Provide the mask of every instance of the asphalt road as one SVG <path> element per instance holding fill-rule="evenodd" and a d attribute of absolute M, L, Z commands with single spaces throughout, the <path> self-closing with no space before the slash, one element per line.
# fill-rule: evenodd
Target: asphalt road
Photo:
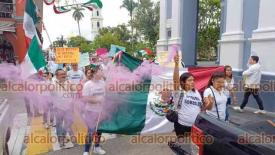
<path fill-rule="evenodd" d="M 170 149 L 167 144 L 168 143 L 156 144 L 132 144 L 131 142 L 132 136 L 118 136 L 117 138 L 108 140 L 103 144 L 103 148 L 107 151 L 107 155 L 172 155 L 174 154 Z M 231 109 L 230 110 L 230 118 L 232 123 L 236 125 L 244 124 L 248 124 L 252 122 L 263 120 L 275 120 L 275 118 L 274 113 L 270 113 L 267 115 L 259 115 L 252 113 L 257 109 L 247 108 L 246 107 L 245 113 L 240 113 L 236 112 Z M 8 98 L 13 107 L 17 107 L 15 109 L 16 113 L 25 113 L 25 107 L 23 103 L 22 97 L 15 94 L 0 93 L 2 94 L 0 96 L 4 96 Z M 48 153 L 45 155 L 81 155 L 83 152 L 83 146 L 76 146 L 76 147 L 69 149 L 65 149 L 58 151 Z"/>
<path fill-rule="evenodd" d="M 120 135 L 117 138 L 108 140 L 104 143 L 103 142 L 102 146 L 107 153 L 107 155 L 172 155 L 174 154 L 170 149 L 167 144 L 168 143 L 158 144 L 132 144 L 131 141 L 134 137 L 130 136 Z M 0 96 L 7 98 L 8 98 L 9 102 L 13 108 L 15 114 L 18 113 L 26 113 L 24 102 L 22 95 L 13 93 L 6 93 L 0 92 Z M 83 146 L 76 146 L 76 147 L 48 153 L 45 155 L 79 155 L 83 154 Z M 171 135 L 175 135 L 172 132 Z"/>
<path fill-rule="evenodd" d="M 107 155 L 172 155 L 174 154 L 170 149 L 166 143 L 162 144 L 131 144 L 131 139 L 134 137 L 128 136 L 118 136 L 118 138 L 112 139 L 103 144 L 103 148 L 107 151 Z M 273 113 L 268 113 L 267 115 L 263 115 L 255 114 L 253 112 L 258 109 L 248 108 L 247 108 L 244 113 L 240 113 L 235 111 L 231 108 L 229 109 L 230 115 L 230 120 L 233 126 L 234 125 L 238 125 L 236 126 L 248 124 L 258 121 L 269 120 L 275 120 L 275 114 Z M 46 154 L 47 155 L 81 155 L 83 152 L 83 146 L 79 146 L 68 150 L 64 150 L 53 152 Z M 189 145 L 185 145 L 184 147 L 185 149 L 189 147 Z M 173 133 L 170 134 L 173 135 Z"/>
<path fill-rule="evenodd" d="M 106 155 L 172 155 L 174 154 L 170 149 L 166 143 L 162 144 L 131 144 L 131 139 L 134 137 L 128 136 L 120 136 L 117 138 L 108 140 L 102 147 L 107 152 Z M 71 149 L 66 149 L 58 151 L 45 154 L 46 155 L 79 155 L 83 154 L 83 146 L 78 146 Z"/>

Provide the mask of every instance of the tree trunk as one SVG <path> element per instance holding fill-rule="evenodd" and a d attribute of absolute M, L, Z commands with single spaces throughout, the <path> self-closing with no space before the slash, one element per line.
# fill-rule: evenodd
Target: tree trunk
<path fill-rule="evenodd" d="M 133 15 L 131 15 L 131 42 L 132 52 L 134 52 L 133 49 L 134 51 L 133 44 Z"/>
<path fill-rule="evenodd" d="M 78 19 L 77 22 L 78 26 L 79 36 L 81 36 L 80 28 L 79 21 Z"/>

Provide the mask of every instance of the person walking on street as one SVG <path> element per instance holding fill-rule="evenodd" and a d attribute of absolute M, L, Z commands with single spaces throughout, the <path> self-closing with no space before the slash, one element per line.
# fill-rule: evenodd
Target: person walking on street
<path fill-rule="evenodd" d="M 55 112 L 56 122 L 56 132 L 58 137 L 58 141 L 60 145 L 61 148 L 65 147 L 66 139 L 66 133 L 68 132 L 70 136 L 73 136 L 73 132 L 71 127 L 73 123 L 73 104 L 72 99 L 68 97 L 72 90 L 71 86 L 68 80 L 66 80 L 66 73 L 63 69 L 58 69 L 56 72 L 56 81 L 54 81 L 54 84 L 57 89 L 53 92 L 52 93 L 53 98 L 54 102 L 53 103 Z"/>
<path fill-rule="evenodd" d="M 245 71 L 243 72 L 244 84 L 245 82 L 244 91 L 244 95 L 242 103 L 240 107 L 237 107 L 234 109 L 240 112 L 244 112 L 244 109 L 248 102 L 249 96 L 252 94 L 256 101 L 258 105 L 260 110 L 255 111 L 254 113 L 257 114 L 265 114 L 262 98 L 261 100 L 259 92 L 260 90 L 261 72 L 261 66 L 259 63 L 259 57 L 257 56 L 251 56 L 249 59 L 248 64 L 249 62 L 249 68 Z"/>
<path fill-rule="evenodd" d="M 52 98 L 51 98 L 49 90 L 47 90 L 42 92 L 41 93 L 41 99 L 43 99 L 43 123 L 45 128 L 47 129 L 51 126 L 55 126 L 54 124 L 54 120 L 53 103 Z M 43 76 L 44 80 L 40 83 L 43 85 L 49 86 L 52 82 L 52 76 L 50 72 L 47 72 L 43 74 Z"/>
<path fill-rule="evenodd" d="M 84 148 L 84 152 L 83 155 L 88 155 L 89 153 L 92 141 L 94 140 L 92 135 L 96 133 L 97 126 L 95 126 L 99 123 L 101 112 L 101 105 L 103 104 L 106 91 L 105 84 L 105 82 L 103 78 L 104 76 L 103 72 L 100 66 L 96 66 L 92 71 L 92 79 L 88 81 L 84 84 L 82 95 L 83 97 L 83 101 L 84 101 L 86 105 L 85 106 L 84 118 L 88 127 L 88 133 L 86 141 Z M 100 154 L 105 154 L 106 152 L 107 151 L 103 150 L 99 144 L 98 140 L 100 139 L 100 134 L 98 138 L 97 136 L 94 142 L 95 142 L 95 146 L 92 151 L 95 153 Z"/>

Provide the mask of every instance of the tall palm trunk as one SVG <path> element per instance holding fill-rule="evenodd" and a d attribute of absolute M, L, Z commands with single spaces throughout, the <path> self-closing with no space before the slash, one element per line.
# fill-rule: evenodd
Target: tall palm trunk
<path fill-rule="evenodd" d="M 78 19 L 77 22 L 78 26 L 79 36 L 81 36 L 80 28 L 79 21 Z"/>
<path fill-rule="evenodd" d="M 131 42 L 132 52 L 134 52 L 133 49 L 134 49 L 133 44 L 133 15 L 131 15 Z"/>

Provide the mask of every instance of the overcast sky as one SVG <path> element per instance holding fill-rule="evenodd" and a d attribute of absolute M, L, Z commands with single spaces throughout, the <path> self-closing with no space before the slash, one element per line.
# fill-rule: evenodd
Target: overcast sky
<path fill-rule="evenodd" d="M 74 36 L 78 34 L 78 30 L 77 23 L 72 17 L 72 11 L 67 13 L 61 14 L 55 14 L 52 6 L 44 5 L 44 11 L 43 9 L 44 18 L 43 20 L 45 24 L 47 30 L 49 34 L 52 41 L 56 40 L 56 38 L 61 36 L 63 34 L 65 38 L 67 37 Z M 102 13 L 103 19 L 104 17 L 103 24 L 104 27 L 109 26 L 115 26 L 123 23 L 127 23 L 130 18 L 126 9 L 120 9 L 123 0 L 102 0 L 103 4 Z M 85 10 L 84 13 L 85 18 L 80 21 L 81 35 L 90 40 L 91 38 L 91 23 L 90 19 L 91 15 L 91 11 Z M 43 32 L 43 36 L 44 40 L 43 48 L 47 48 L 50 44 L 50 42 L 45 32 Z M 160 0 L 152 0 L 155 1 L 155 2 Z"/>

